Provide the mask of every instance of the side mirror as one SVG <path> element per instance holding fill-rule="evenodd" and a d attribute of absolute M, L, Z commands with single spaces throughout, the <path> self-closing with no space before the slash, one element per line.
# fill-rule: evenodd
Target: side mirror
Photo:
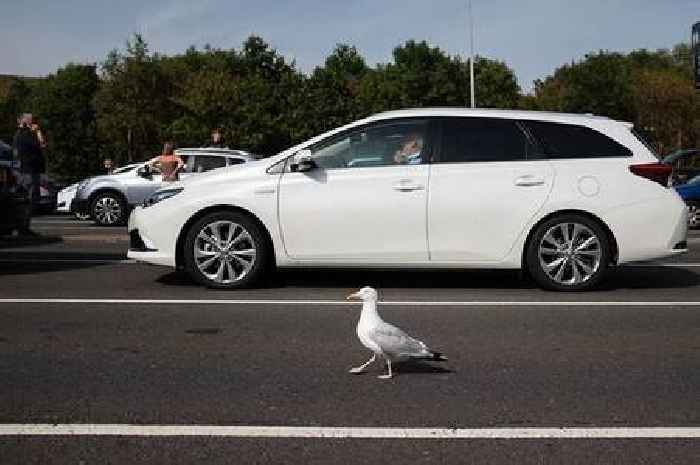
<path fill-rule="evenodd" d="M 293 172 L 307 172 L 317 168 L 318 166 L 312 157 L 311 151 L 307 149 L 299 151 L 295 154 L 292 162 L 289 169 Z"/>

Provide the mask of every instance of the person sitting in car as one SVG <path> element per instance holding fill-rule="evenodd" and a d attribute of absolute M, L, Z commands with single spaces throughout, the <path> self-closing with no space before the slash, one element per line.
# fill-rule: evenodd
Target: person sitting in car
<path fill-rule="evenodd" d="M 395 153 L 394 158 L 395 163 L 400 164 L 420 164 L 422 161 L 421 154 L 423 146 L 423 139 L 418 133 L 409 133 L 405 138 L 401 148 Z"/>
<path fill-rule="evenodd" d="M 161 173 L 163 182 L 176 182 L 179 178 L 179 172 L 184 166 L 183 160 L 178 156 L 174 154 L 174 143 L 169 141 L 164 143 L 162 154 L 146 162 L 146 166 L 157 168 Z"/>

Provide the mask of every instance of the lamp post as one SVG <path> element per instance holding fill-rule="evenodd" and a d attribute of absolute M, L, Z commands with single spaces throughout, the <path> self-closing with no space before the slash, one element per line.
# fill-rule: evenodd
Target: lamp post
<path fill-rule="evenodd" d="M 476 108 L 475 95 L 474 68 L 474 28 L 473 19 L 472 0 L 469 0 L 468 5 L 469 14 L 470 30 L 470 100 L 471 108 Z"/>

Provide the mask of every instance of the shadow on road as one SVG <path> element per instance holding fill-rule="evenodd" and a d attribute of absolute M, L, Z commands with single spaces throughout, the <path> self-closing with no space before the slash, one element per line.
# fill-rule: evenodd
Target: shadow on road
<path fill-rule="evenodd" d="M 19 251 L 13 250 L 4 252 L 0 251 L 0 276 L 7 275 L 19 275 L 48 273 L 82 269 L 112 264 L 124 259 L 124 254 L 114 253 L 73 252 L 59 252 Z"/>
<path fill-rule="evenodd" d="M 63 242 L 62 241 L 61 237 L 40 235 L 38 236 L 0 236 L 0 249 L 37 246 L 52 244 Z"/>
<path fill-rule="evenodd" d="M 271 288 L 300 287 L 333 288 L 357 288 L 367 285 L 383 288 L 487 289 L 534 289 L 538 287 L 533 281 L 517 270 L 451 270 L 447 271 L 365 270 L 312 270 L 280 270 L 269 277 L 262 287 Z M 599 291 L 610 291 L 618 289 L 668 289 L 694 287 L 700 285 L 700 275 L 692 270 L 683 268 L 648 265 L 636 267 L 621 267 L 613 270 Z M 166 274 L 156 279 L 159 284 L 175 286 L 199 286 L 185 273 L 180 271 Z"/>

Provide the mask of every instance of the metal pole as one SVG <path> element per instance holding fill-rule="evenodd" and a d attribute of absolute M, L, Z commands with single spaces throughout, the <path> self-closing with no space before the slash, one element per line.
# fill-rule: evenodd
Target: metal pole
<path fill-rule="evenodd" d="M 469 0 L 468 7 L 469 11 L 470 27 L 470 96 L 471 108 L 475 108 L 476 105 L 475 100 L 475 92 L 474 69 L 474 26 L 473 21 L 472 0 Z"/>

